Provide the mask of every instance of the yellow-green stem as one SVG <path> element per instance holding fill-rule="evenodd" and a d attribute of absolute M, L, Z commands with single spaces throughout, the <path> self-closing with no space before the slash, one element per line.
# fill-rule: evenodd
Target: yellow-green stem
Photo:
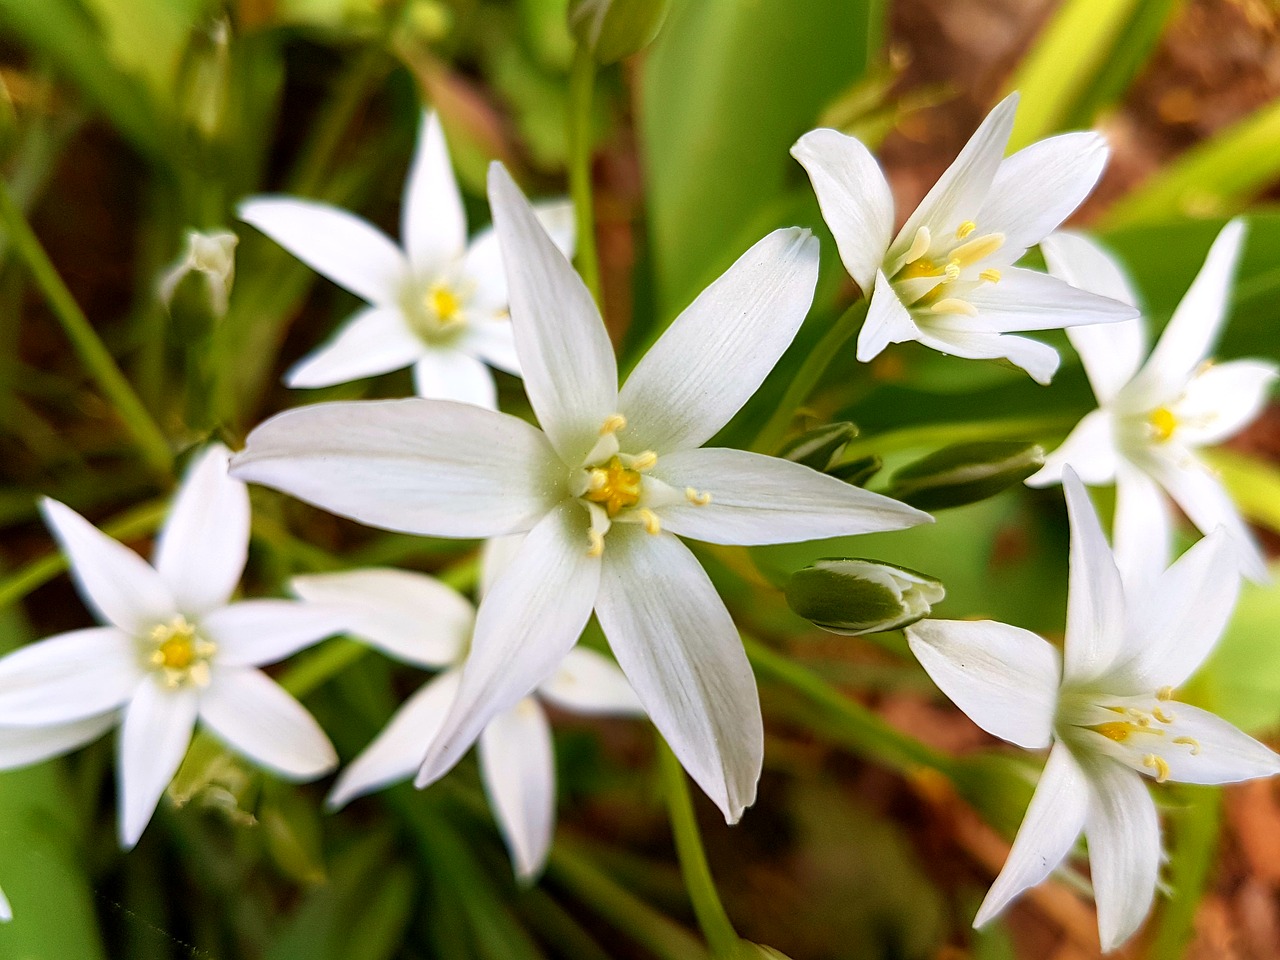
<path fill-rule="evenodd" d="M 592 99 L 596 65 L 591 52 L 585 44 L 579 43 L 575 52 L 569 80 L 569 122 L 568 138 L 570 158 L 569 175 L 570 189 L 575 211 L 577 266 L 584 282 L 597 304 L 601 304 L 600 276 L 595 234 L 591 162 L 592 146 Z"/>
<path fill-rule="evenodd" d="M 860 437 L 847 445 L 841 455 L 841 462 L 851 462 L 871 454 L 881 455 L 920 447 L 939 446 L 965 442 L 1002 439 L 1048 440 L 1063 436 L 1077 422 L 1078 417 L 1040 416 L 989 420 L 933 423 Z"/>

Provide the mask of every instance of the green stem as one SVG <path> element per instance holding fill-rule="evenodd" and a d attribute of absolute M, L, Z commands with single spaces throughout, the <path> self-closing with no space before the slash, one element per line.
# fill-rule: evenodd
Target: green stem
<path fill-rule="evenodd" d="M 7 185 L 0 181 L 0 217 L 8 231 L 12 247 L 23 261 L 89 372 L 93 375 L 137 442 L 145 461 L 161 477 L 168 478 L 172 470 L 173 458 L 167 439 L 136 394 L 67 288 L 13 198 Z"/>
<path fill-rule="evenodd" d="M 579 42 L 575 52 L 569 80 L 569 124 L 568 137 L 570 158 L 569 173 L 570 189 L 575 211 L 577 264 L 584 282 L 598 305 L 601 301 L 599 266 L 596 244 L 591 172 L 592 124 L 592 101 L 595 70 L 595 61 L 587 45 Z"/>
<path fill-rule="evenodd" d="M 1042 416 L 990 420 L 935 423 L 903 428 L 854 440 L 847 445 L 841 455 L 841 462 L 851 462 L 868 455 L 890 453 L 921 447 L 945 445 L 973 441 L 1003 439 L 1037 439 L 1062 436 L 1078 421 L 1078 417 Z"/>
<path fill-rule="evenodd" d="M 657 746 L 658 763 L 683 878 L 699 925 L 715 960 L 734 960 L 739 954 L 740 940 L 719 898 L 704 850 L 683 768 L 666 743 L 660 739 Z"/>
<path fill-rule="evenodd" d="M 867 311 L 867 300 L 861 299 L 852 304 L 840 315 L 807 356 L 786 390 L 775 411 L 758 436 L 753 446 L 754 451 L 773 454 L 778 449 L 797 411 L 810 396 L 833 359 L 862 323 Z"/>
<path fill-rule="evenodd" d="M 280 685 L 295 697 L 301 699 L 363 657 L 369 650 L 368 645 L 347 638 L 338 638 L 327 642 L 305 655 L 298 657 L 279 679 Z"/>

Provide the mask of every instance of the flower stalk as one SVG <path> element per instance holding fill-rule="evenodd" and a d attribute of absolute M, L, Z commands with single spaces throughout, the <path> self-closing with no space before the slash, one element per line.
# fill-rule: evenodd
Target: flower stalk
<path fill-rule="evenodd" d="M 596 64 L 588 44 L 580 41 L 576 47 L 569 80 L 569 123 L 568 136 L 570 159 L 569 174 L 570 190 L 575 212 L 577 251 L 576 263 L 583 280 L 597 304 L 601 304 L 600 276 L 595 231 L 591 166 L 591 137 L 592 103 Z"/>

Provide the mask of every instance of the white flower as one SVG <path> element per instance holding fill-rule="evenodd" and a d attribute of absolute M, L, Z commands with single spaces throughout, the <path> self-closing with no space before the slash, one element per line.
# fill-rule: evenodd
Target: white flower
<path fill-rule="evenodd" d="M 1067 856 L 1082 830 L 1087 837 L 1102 949 L 1111 951 L 1138 929 L 1152 902 L 1161 855 L 1156 809 L 1141 777 L 1201 784 L 1225 783 L 1280 773 L 1280 757 L 1213 714 L 1175 700 L 1174 692 L 1204 661 L 1230 618 L 1240 584 L 1228 537 L 1221 528 L 1199 542 L 1153 583 L 1126 591 L 1084 486 L 1068 467 L 1064 480 L 1071 530 L 1069 593 L 1064 653 L 1033 633 L 997 622 L 922 621 L 905 630 L 912 650 L 941 690 L 987 732 L 1027 748 L 1053 747 L 1006 864 L 976 916 L 975 927 L 986 923 L 1022 891 L 1041 882 Z"/>
<path fill-rule="evenodd" d="M 249 502 L 245 485 L 227 476 L 228 450 L 215 445 L 202 454 L 188 472 L 156 544 L 153 567 L 60 502 L 43 500 L 43 515 L 68 558 L 79 593 L 106 626 L 71 631 L 24 647 L 0 660 L 0 768 L 21 766 L 80 747 L 120 723 L 120 841 L 128 849 L 137 841 L 184 756 L 197 718 L 227 745 L 274 772 L 290 779 L 311 779 L 328 771 L 337 763 L 333 747 L 309 713 L 256 667 L 278 661 L 345 626 L 336 610 L 284 600 L 229 601 L 245 564 L 249 537 Z"/>
<path fill-rule="evenodd" d="M 1236 220 L 1226 226 L 1215 241 L 1202 268 L 1144 366 L 1146 332 L 1143 319 L 1112 325 L 1075 328 L 1067 332 L 1082 360 L 1100 408 L 1086 416 L 1027 484 L 1043 486 L 1058 482 L 1067 463 L 1089 484 L 1116 483 L 1116 505 L 1113 532 L 1117 561 L 1127 581 L 1150 580 L 1163 569 L 1171 557 L 1173 520 L 1162 487 L 1202 532 L 1225 526 L 1238 551 L 1241 573 L 1259 582 L 1268 579 L 1264 557 L 1217 477 L 1195 454 L 1198 447 L 1221 442 L 1246 426 L 1263 407 L 1277 372 L 1275 364 L 1256 360 L 1241 360 L 1215 365 L 1207 361 L 1226 317 L 1231 284 L 1243 239 L 1244 222 Z M 1137 300 L 1120 266 L 1096 244 L 1077 234 L 1059 233 L 1045 240 L 1042 248 L 1052 273 L 1075 286 L 1136 304 Z"/>
<path fill-rule="evenodd" d="M 400 661 L 443 671 L 407 701 L 378 736 L 340 775 L 327 803 L 337 809 L 358 796 L 410 778 L 419 768 L 426 748 L 440 728 L 457 691 L 474 621 L 472 605 L 449 587 L 423 574 L 387 569 L 368 569 L 294 578 L 293 591 L 304 600 L 342 607 L 349 612 L 350 632 Z M 548 718 L 536 699 L 530 695 L 494 717 L 478 738 L 481 777 L 518 875 L 524 880 L 540 873 L 550 847 L 555 811 L 555 772 Z M 574 647 L 550 677 L 539 685 L 536 693 L 556 706 L 573 712 L 639 716 L 644 712 L 621 672 L 603 656 L 589 649 Z M 491 567 L 497 554 L 513 555 L 519 536 L 486 543 L 486 567 Z"/>
<path fill-rule="evenodd" d="M 497 163 L 490 170 L 490 199 L 506 262 L 516 343 L 528 395 L 543 430 L 510 416 L 470 406 L 419 399 L 323 404 L 287 411 L 257 428 L 232 467 L 236 473 L 370 525 L 433 536 L 485 538 L 530 531 L 517 554 L 479 606 L 472 647 L 455 701 L 418 777 L 420 786 L 448 770 L 496 715 L 510 708 L 551 675 L 574 644 L 594 609 L 619 663 L 650 717 L 688 770 L 732 823 L 753 800 L 762 759 L 763 735 L 755 681 L 731 619 L 703 568 L 676 535 L 722 544 L 776 543 L 899 528 L 929 520 L 926 514 L 785 460 L 731 449 L 700 449 L 753 394 L 794 336 L 811 302 L 817 274 L 817 243 L 805 230 L 779 230 L 759 241 L 677 318 L 618 389 L 614 354 L 598 312 L 584 285 L 544 232 L 507 172 Z"/>
<path fill-rule="evenodd" d="M 437 114 L 424 110 L 417 150 L 405 185 L 401 230 L 404 251 L 375 227 L 345 211 L 319 202 L 283 197 L 251 198 L 240 205 L 239 215 L 316 270 L 370 304 L 352 317 L 329 342 L 298 363 L 285 378 L 290 387 L 323 387 L 412 366 L 418 395 L 497 408 L 495 384 L 486 364 L 520 376 L 506 312 L 508 296 L 498 243 L 492 229 L 483 230 L 468 245 L 466 215 Z M 568 201 L 554 201 L 536 207 L 537 215 L 566 254 L 573 250 L 573 208 Z"/>
<path fill-rule="evenodd" d="M 825 220 L 835 238 L 844 265 L 871 303 L 856 347 L 859 361 L 870 361 L 889 344 L 913 340 L 945 353 L 973 359 L 1006 358 L 1043 384 L 1049 382 L 1060 360 L 1049 345 L 1006 333 L 1121 320 L 1136 315 L 1130 306 L 1079 291 L 1047 275 L 1013 266 L 1029 248 L 1046 236 L 1077 208 L 1100 177 L 1109 152 L 1104 138 L 1095 133 L 1070 133 L 1040 141 L 1004 159 L 1004 153 L 1013 123 L 1018 97 L 1014 93 L 997 105 L 894 238 L 894 207 L 891 189 L 873 155 L 857 140 L 830 129 L 818 129 L 803 135 L 790 151 L 809 174 Z"/>

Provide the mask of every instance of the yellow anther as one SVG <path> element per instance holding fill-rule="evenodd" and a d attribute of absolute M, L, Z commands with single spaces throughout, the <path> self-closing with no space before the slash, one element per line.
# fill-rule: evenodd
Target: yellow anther
<path fill-rule="evenodd" d="M 615 413 L 606 418 L 599 432 L 599 436 L 606 436 L 621 430 L 627 426 L 627 420 L 623 415 Z"/>
<path fill-rule="evenodd" d="M 921 258 L 929 249 L 931 245 L 931 233 L 927 227 L 921 226 L 917 231 L 909 248 L 904 257 L 904 261 L 909 264 Z"/>
<path fill-rule="evenodd" d="M 944 271 L 933 260 L 925 258 L 919 258 L 909 262 L 896 276 L 895 280 L 907 280 L 942 276 Z"/>
<path fill-rule="evenodd" d="M 1153 754 L 1148 754 L 1143 757 L 1142 762 L 1144 766 L 1154 770 L 1156 774 L 1156 782 L 1163 783 L 1167 781 L 1171 771 L 1168 763 L 1163 758 Z"/>
<path fill-rule="evenodd" d="M 1171 686 L 1164 686 L 1159 689 L 1156 694 L 1157 700 L 1165 702 L 1172 700 L 1175 695 L 1175 689 Z"/>
<path fill-rule="evenodd" d="M 931 305 L 929 309 L 932 313 L 951 315 L 961 315 L 969 317 L 977 317 L 978 309 L 968 302 L 958 298 L 943 298 Z"/>
<path fill-rule="evenodd" d="M 1152 718 L 1145 712 L 1137 708 L 1130 707 L 1124 709 L 1124 713 L 1129 716 L 1139 725 L 1143 727 L 1149 726 Z"/>
<path fill-rule="evenodd" d="M 995 284 L 999 282 L 1002 276 L 1001 272 L 997 269 L 993 268 L 987 268 L 980 272 L 979 276 L 983 280 L 990 283 Z"/>
<path fill-rule="evenodd" d="M 637 515 L 640 519 L 646 532 L 651 535 L 656 535 L 661 532 L 661 525 L 659 517 L 650 509 L 645 508 L 637 511 Z"/>
<path fill-rule="evenodd" d="M 951 251 L 951 259 L 963 266 L 977 263 L 999 250 L 1004 245 L 1005 237 L 1003 233 L 993 233 L 981 236 L 962 244 Z"/>
<path fill-rule="evenodd" d="M 593 529 L 588 529 L 589 548 L 586 555 L 593 557 L 598 557 L 602 555 L 604 550 L 604 536 L 599 530 Z"/>
<path fill-rule="evenodd" d="M 1200 743 L 1195 738 L 1183 736 L 1175 738 L 1171 741 L 1176 744 L 1185 745 L 1191 747 L 1190 752 L 1192 756 L 1196 756 L 1200 754 L 1201 747 Z"/>
<path fill-rule="evenodd" d="M 636 471 L 646 471 L 652 468 L 656 464 L 658 459 L 657 454 L 653 451 L 649 450 L 630 458 L 630 468 Z"/>
<path fill-rule="evenodd" d="M 448 325 L 458 322 L 461 318 L 462 300 L 447 284 L 439 281 L 430 287 L 426 298 L 428 307 L 442 325 Z"/>
<path fill-rule="evenodd" d="M 157 625 L 150 631 L 149 638 L 155 646 L 147 658 L 148 663 L 162 673 L 166 684 L 171 687 L 176 687 L 189 680 L 201 686 L 207 684 L 209 677 L 208 660 L 216 651 L 216 646 L 199 635 L 194 626 L 183 617 L 179 616 L 169 623 Z"/>
<path fill-rule="evenodd" d="M 689 503 L 695 506 L 704 506 L 708 504 L 712 501 L 712 495 L 708 492 L 700 492 L 692 487 L 685 487 L 685 496 Z"/>
<path fill-rule="evenodd" d="M 605 469 L 595 468 L 589 472 L 587 490 L 589 494 L 603 490 L 608 483 L 609 475 Z"/>
<path fill-rule="evenodd" d="M 1151 428 L 1154 439 L 1158 442 L 1166 442 L 1171 439 L 1179 424 L 1177 416 L 1166 407 L 1158 407 L 1148 415 L 1148 423 Z"/>
<path fill-rule="evenodd" d="M 957 239 L 962 240 L 966 238 L 976 230 L 977 226 L 975 222 L 970 220 L 966 220 L 959 225 L 955 234 Z"/>
<path fill-rule="evenodd" d="M 1116 721 L 1096 725 L 1091 728 L 1103 736 L 1116 742 L 1124 742 L 1136 729 L 1134 724 Z"/>
<path fill-rule="evenodd" d="M 955 281 L 960 277 L 961 271 L 961 266 L 957 261 L 952 260 L 945 266 L 944 273 L 948 281 Z"/>
<path fill-rule="evenodd" d="M 1164 724 L 1170 724 L 1174 722 L 1174 716 L 1166 711 L 1161 707 L 1157 706 L 1151 712 L 1155 719 Z"/>
<path fill-rule="evenodd" d="M 640 498 L 642 480 L 639 472 L 624 466 L 618 456 L 613 456 L 604 467 L 593 468 L 590 472 L 585 498 L 589 501 L 603 505 L 610 519 L 616 517 L 620 512 L 637 504 Z"/>

